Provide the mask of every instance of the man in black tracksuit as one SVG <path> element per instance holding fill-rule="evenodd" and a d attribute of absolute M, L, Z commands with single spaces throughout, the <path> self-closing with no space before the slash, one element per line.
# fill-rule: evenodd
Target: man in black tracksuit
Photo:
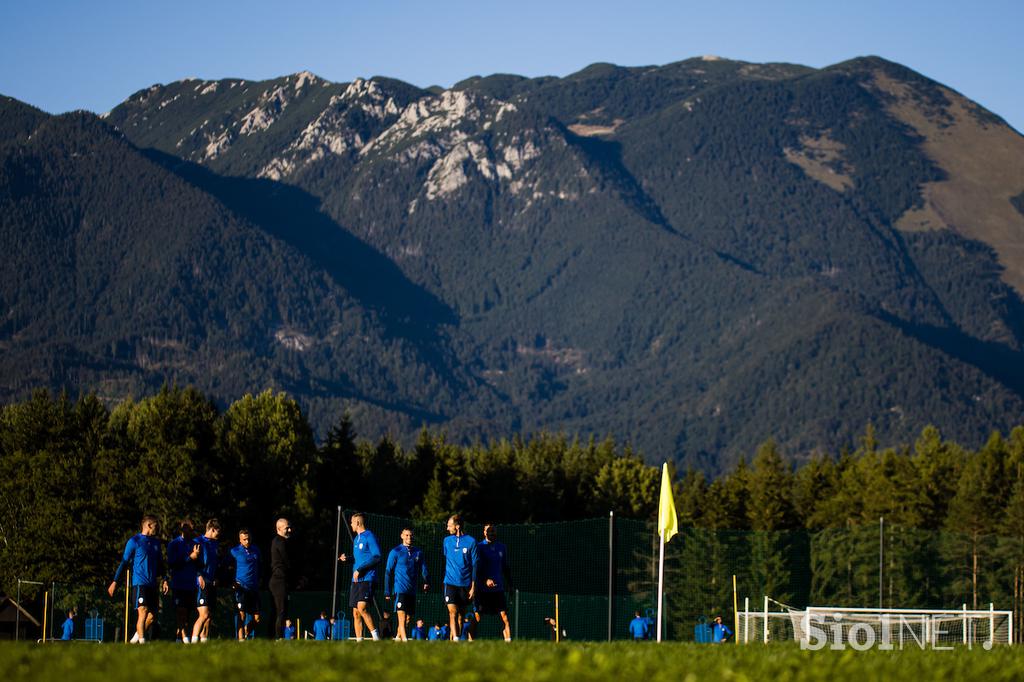
<path fill-rule="evenodd" d="M 270 576 L 268 586 L 273 598 L 276 616 L 275 622 L 274 639 L 282 638 L 284 625 L 287 615 L 288 583 L 291 566 L 288 553 L 288 540 L 292 530 L 287 519 L 281 518 L 276 521 L 276 534 L 272 541 L 270 554 L 271 564 Z"/>

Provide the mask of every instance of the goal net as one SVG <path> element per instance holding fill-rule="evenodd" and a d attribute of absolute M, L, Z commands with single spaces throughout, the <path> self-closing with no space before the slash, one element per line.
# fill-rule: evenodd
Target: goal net
<path fill-rule="evenodd" d="M 996 611 L 991 604 L 989 610 L 968 610 L 965 605 L 958 609 L 888 609 L 810 606 L 798 609 L 766 597 L 761 610 L 751 610 L 747 601 L 743 611 L 738 614 L 736 639 L 742 643 L 785 641 L 798 641 L 804 649 L 849 648 L 858 649 L 948 648 L 958 646 L 990 648 L 998 644 L 1007 644 L 1013 641 L 1012 611 Z"/>

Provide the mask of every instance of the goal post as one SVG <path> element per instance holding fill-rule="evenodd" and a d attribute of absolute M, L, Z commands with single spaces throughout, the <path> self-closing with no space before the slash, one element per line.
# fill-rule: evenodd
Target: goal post
<path fill-rule="evenodd" d="M 747 599 L 739 620 L 740 624 L 736 639 L 741 643 L 784 641 L 798 641 L 806 649 L 843 649 L 847 647 L 860 650 L 871 648 L 887 649 L 920 648 L 946 649 L 960 646 L 970 648 L 979 647 L 986 648 L 1013 643 L 1013 611 L 995 610 L 993 603 L 985 610 L 969 610 L 966 604 L 954 609 L 900 609 L 810 606 L 801 610 L 766 597 L 764 610 L 751 611 Z"/>

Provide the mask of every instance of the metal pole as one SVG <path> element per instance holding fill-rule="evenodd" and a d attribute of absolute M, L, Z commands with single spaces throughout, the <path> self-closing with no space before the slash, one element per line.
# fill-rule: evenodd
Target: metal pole
<path fill-rule="evenodd" d="M 43 617 L 42 638 L 42 642 L 45 643 L 47 638 L 47 628 L 48 620 L 47 620 L 49 605 L 49 600 L 50 592 L 44 590 L 44 602 Z"/>
<path fill-rule="evenodd" d="M 879 536 L 879 609 L 883 608 L 883 563 L 884 529 L 884 517 L 880 517 Z"/>
<path fill-rule="evenodd" d="M 763 643 L 767 644 L 769 640 L 769 597 L 765 594 L 764 601 L 764 615 L 763 638 Z"/>
<path fill-rule="evenodd" d="M 515 635 L 516 641 L 519 641 L 519 588 L 515 588 Z"/>
<path fill-rule="evenodd" d="M 663 600 L 664 557 L 664 532 L 660 532 L 660 539 L 659 567 L 658 590 L 657 617 L 657 625 L 656 630 L 657 634 L 656 641 L 662 642 L 662 622 Z"/>
<path fill-rule="evenodd" d="M 127 569 L 126 572 L 125 587 L 126 591 L 125 598 L 124 627 L 124 644 L 129 642 L 128 628 L 129 620 L 129 604 L 131 596 L 131 569 Z"/>
<path fill-rule="evenodd" d="M 607 641 L 612 641 L 613 625 L 614 573 L 614 511 L 609 511 L 608 560 L 608 612 Z"/>
<path fill-rule="evenodd" d="M 559 597 L 557 592 L 555 595 L 555 615 L 556 635 L 555 639 L 556 643 L 560 641 L 561 630 L 560 625 Z"/>
<path fill-rule="evenodd" d="M 340 531 L 342 507 L 339 505 L 337 509 L 336 541 L 333 559 L 334 568 L 333 575 L 332 598 L 331 616 L 337 617 L 336 604 L 337 590 L 339 546 L 340 542 Z"/>
<path fill-rule="evenodd" d="M 737 633 L 734 643 L 739 645 L 739 639 L 738 635 L 739 629 L 739 615 L 738 606 L 737 583 L 736 575 L 732 574 L 733 596 L 734 618 L 734 624 L 735 628 L 733 632 Z"/>
<path fill-rule="evenodd" d="M 51 593 L 50 606 L 50 628 L 49 637 L 52 641 L 53 637 L 53 623 L 55 614 L 56 590 L 56 583 L 51 581 L 51 588 L 50 595 Z"/>
<path fill-rule="evenodd" d="M 749 642 L 750 617 L 749 608 L 749 597 L 745 597 L 744 616 L 744 636 L 743 640 L 744 644 Z M 737 641 L 739 638 L 737 632 Z"/>

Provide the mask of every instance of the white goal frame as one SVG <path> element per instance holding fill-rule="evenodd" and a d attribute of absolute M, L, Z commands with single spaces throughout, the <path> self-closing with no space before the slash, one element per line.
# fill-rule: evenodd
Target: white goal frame
<path fill-rule="evenodd" d="M 760 642 L 766 644 L 773 641 L 799 641 L 803 647 L 866 648 L 857 638 L 856 631 L 863 633 L 868 646 L 877 644 L 884 649 L 909 646 L 938 648 L 960 644 L 968 647 L 979 646 L 986 648 L 1014 643 L 1013 611 L 995 610 L 993 603 L 986 610 L 968 609 L 965 603 L 958 609 L 899 609 L 814 606 L 798 609 L 765 596 L 762 609 L 751 610 L 749 597 L 744 600 L 743 611 L 737 614 L 736 643 L 741 644 Z M 955 639 L 939 639 L 943 634 L 954 635 Z M 811 644 L 811 635 L 817 635 L 817 644 Z"/>

